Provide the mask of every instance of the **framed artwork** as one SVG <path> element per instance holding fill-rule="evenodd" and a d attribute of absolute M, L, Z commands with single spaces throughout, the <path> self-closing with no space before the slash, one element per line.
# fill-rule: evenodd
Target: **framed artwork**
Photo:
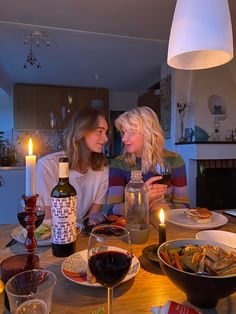
<path fill-rule="evenodd" d="M 164 132 L 164 137 L 166 138 L 170 138 L 171 124 L 171 77 L 170 75 L 160 81 L 160 121 L 162 128 Z"/>

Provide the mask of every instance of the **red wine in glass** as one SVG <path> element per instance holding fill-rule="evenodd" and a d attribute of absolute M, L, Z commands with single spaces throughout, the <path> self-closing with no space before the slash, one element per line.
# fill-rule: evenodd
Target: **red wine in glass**
<path fill-rule="evenodd" d="M 161 176 L 163 177 L 161 179 L 156 182 L 159 184 L 167 184 L 171 179 L 171 173 L 172 171 L 171 166 L 168 162 L 164 161 L 163 164 L 157 164 L 155 168 L 156 172 L 156 175 Z M 164 194 L 162 195 L 160 203 L 166 203 Z"/>
<path fill-rule="evenodd" d="M 91 256 L 88 261 L 91 273 L 96 279 L 99 283 L 106 287 L 112 287 L 116 285 L 122 281 L 126 275 L 130 267 L 132 259 L 130 255 L 123 252 L 116 251 L 110 250 L 112 251 L 107 251 L 99 252 Z"/>
<path fill-rule="evenodd" d="M 44 219 L 45 213 L 45 212 L 37 210 L 36 210 L 34 214 L 35 214 L 36 217 L 35 226 L 36 229 L 41 225 Z M 26 229 L 27 224 L 25 219 L 27 215 L 28 214 L 24 211 L 25 212 L 18 212 L 17 215 L 18 220 L 21 226 Z"/>
<path fill-rule="evenodd" d="M 112 314 L 112 303 L 113 287 L 117 286 L 125 277 L 128 272 L 131 265 L 132 258 L 132 254 L 130 238 L 129 232 L 126 228 L 116 225 L 104 225 L 93 228 L 90 237 L 88 247 L 88 263 L 91 274 L 93 275 L 100 284 L 107 288 L 108 296 L 108 314 Z"/>
<path fill-rule="evenodd" d="M 35 229 L 37 229 L 42 223 L 44 219 L 45 215 L 45 208 L 43 198 L 39 196 L 37 199 L 36 204 L 35 214 L 36 218 L 35 225 Z M 17 212 L 17 217 L 19 222 L 22 227 L 26 229 L 27 224 L 25 219 L 27 215 L 27 213 L 25 210 L 25 203 L 23 199 L 21 198 L 18 203 Z"/>
<path fill-rule="evenodd" d="M 162 184 L 166 184 L 170 181 L 171 177 L 171 173 L 167 173 L 169 174 L 156 174 L 163 177 L 161 178 L 163 179 L 158 180 L 157 183 Z"/>

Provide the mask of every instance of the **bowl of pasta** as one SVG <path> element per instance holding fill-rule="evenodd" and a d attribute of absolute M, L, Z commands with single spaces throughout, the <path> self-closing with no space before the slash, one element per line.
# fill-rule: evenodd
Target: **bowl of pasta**
<path fill-rule="evenodd" d="M 159 247 L 157 252 L 161 268 L 165 275 L 181 290 L 185 293 L 189 302 L 201 308 L 214 308 L 220 299 L 228 296 L 232 294 L 236 291 L 236 251 L 229 247 L 219 243 L 211 241 L 194 239 L 178 239 L 165 242 Z"/>

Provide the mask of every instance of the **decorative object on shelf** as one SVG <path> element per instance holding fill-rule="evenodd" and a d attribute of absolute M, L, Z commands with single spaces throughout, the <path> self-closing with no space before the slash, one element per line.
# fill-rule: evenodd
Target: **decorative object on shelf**
<path fill-rule="evenodd" d="M 195 141 L 198 142 L 207 142 L 209 137 L 208 133 L 203 129 L 200 127 L 196 125 L 195 126 L 194 131 Z"/>
<path fill-rule="evenodd" d="M 11 139 L 5 138 L 4 140 L 3 134 L 6 132 L 0 131 L 0 165 L 3 166 L 16 166 L 17 164 L 17 154 L 14 142 L 14 132 L 12 128 L 11 135 Z"/>
<path fill-rule="evenodd" d="M 227 119 L 226 108 L 227 107 L 225 101 L 222 96 L 216 95 L 210 95 L 208 99 L 208 105 L 210 112 L 212 115 L 214 120 L 213 125 L 213 131 L 211 137 L 212 141 L 219 141 L 221 140 L 220 127 L 220 121 Z"/>
<path fill-rule="evenodd" d="M 185 128 L 184 133 L 184 141 L 187 142 L 192 142 L 193 140 L 194 132 L 192 128 Z"/>
<path fill-rule="evenodd" d="M 42 68 L 41 67 L 41 65 L 36 57 L 33 53 L 33 45 L 35 45 L 35 47 L 40 47 L 43 42 L 47 48 L 49 48 L 51 44 L 51 40 L 50 37 L 43 35 L 41 31 L 35 31 L 25 38 L 24 43 L 26 45 L 30 44 L 29 45 L 30 49 L 29 48 L 29 52 L 26 58 L 26 60 L 23 66 L 26 70 L 28 65 L 33 66 L 34 66 L 38 69 Z"/>
<path fill-rule="evenodd" d="M 73 97 L 70 95 L 68 95 L 68 102 L 67 113 L 70 113 L 71 111 L 70 106 L 71 106 L 73 101 Z"/>
<path fill-rule="evenodd" d="M 173 19 L 171 29 L 169 41 L 167 62 L 169 66 L 179 69 L 191 70 L 212 68 L 229 62 L 233 57 L 233 42 L 232 29 L 228 0 L 198 0 L 196 5 L 196 0 L 177 0 Z"/>
<path fill-rule="evenodd" d="M 180 135 L 179 142 L 185 142 L 184 125 L 184 119 L 186 114 L 190 107 L 189 103 L 187 101 L 187 96 L 183 93 L 180 94 L 180 99 L 177 103 L 177 109 L 179 114 L 180 120 Z"/>

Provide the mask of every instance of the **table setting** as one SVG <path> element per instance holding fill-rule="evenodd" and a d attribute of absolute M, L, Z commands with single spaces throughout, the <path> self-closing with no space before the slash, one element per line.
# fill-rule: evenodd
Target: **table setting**
<path fill-rule="evenodd" d="M 235 218 L 227 218 L 222 211 L 210 212 L 206 209 L 177 209 L 165 210 L 161 208 L 151 213 L 147 239 L 143 241 L 133 241 L 128 230 L 125 226 L 125 217 L 108 216 L 104 214 L 91 218 L 92 226 L 86 221 L 84 231 L 81 227 L 77 228 L 75 253 L 65 257 L 54 256 L 52 249 L 50 221 L 45 219 L 42 210 L 39 215 L 40 219 L 35 214 L 41 205 L 37 205 L 40 196 L 35 193 L 35 167 L 36 159 L 32 153 L 32 146 L 26 160 L 26 193 L 22 196 L 17 213 L 20 225 L 0 225 L 0 262 L 1 278 L 5 285 L 5 297 L 6 313 L 29 313 L 34 309 L 34 313 L 109 313 L 164 313 L 164 305 L 168 308 L 186 306 L 186 310 L 204 314 L 227 313 L 236 313 L 236 274 L 235 270 L 236 252 L 235 247 L 236 223 Z M 205 262 L 210 260 L 205 246 L 225 250 L 226 259 L 231 258 L 231 273 L 224 276 L 216 272 L 213 265 L 207 265 L 211 272 L 210 276 L 206 271 Z M 185 265 L 182 254 L 186 246 L 196 249 L 202 248 L 197 266 L 198 270 L 193 272 L 190 264 Z M 49 289 L 47 294 L 41 294 L 39 290 L 44 289 Z M 177 313 L 173 310 L 167 314 Z"/>

